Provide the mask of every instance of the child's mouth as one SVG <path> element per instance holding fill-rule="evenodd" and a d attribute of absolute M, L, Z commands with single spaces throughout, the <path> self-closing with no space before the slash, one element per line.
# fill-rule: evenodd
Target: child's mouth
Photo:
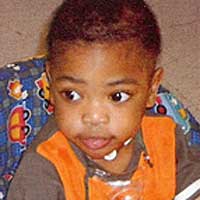
<path fill-rule="evenodd" d="M 82 143 L 88 148 L 92 150 L 97 150 L 103 148 L 109 144 L 111 142 L 112 138 L 105 138 L 91 137 L 92 138 L 88 138 L 82 139 Z"/>

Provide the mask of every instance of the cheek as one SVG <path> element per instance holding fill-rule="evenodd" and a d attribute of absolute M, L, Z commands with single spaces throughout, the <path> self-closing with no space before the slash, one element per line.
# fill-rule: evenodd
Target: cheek
<path fill-rule="evenodd" d="M 54 113 L 57 123 L 59 129 L 66 134 L 71 134 L 73 132 L 78 132 L 78 130 L 80 130 L 82 126 L 81 123 L 79 110 L 75 109 L 70 106 L 65 107 L 63 106 L 55 106 L 55 111 Z M 60 105 L 59 103 L 58 105 Z"/>
<path fill-rule="evenodd" d="M 144 112 L 142 109 L 134 109 L 134 107 L 130 107 L 117 112 L 113 115 L 111 122 L 111 127 L 114 134 L 119 136 L 132 135 L 136 133 L 140 127 L 141 122 Z"/>
<path fill-rule="evenodd" d="M 121 108 L 114 111 L 113 112 L 113 123 L 112 125 L 116 131 L 117 133 L 117 130 L 121 130 L 118 132 L 120 135 L 120 132 L 126 134 L 135 134 L 139 129 L 141 125 L 141 122 L 145 112 L 146 106 L 146 98 L 143 92 L 141 95 L 136 96 L 131 102 L 127 102 L 127 104 L 122 107 Z"/>

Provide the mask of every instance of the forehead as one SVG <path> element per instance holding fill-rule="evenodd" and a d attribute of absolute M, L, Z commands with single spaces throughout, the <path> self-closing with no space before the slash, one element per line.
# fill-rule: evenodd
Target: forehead
<path fill-rule="evenodd" d="M 138 73 L 142 75 L 145 72 L 147 72 L 153 68 L 155 64 L 155 59 L 151 58 L 145 50 L 137 43 L 133 41 L 126 42 L 121 42 L 89 43 L 85 43 L 81 42 L 74 44 L 67 45 L 63 47 L 62 43 L 62 53 L 58 54 L 54 59 L 54 63 L 51 68 L 55 73 L 52 74 L 56 76 L 62 73 L 72 73 L 72 75 L 80 76 L 85 74 L 89 75 L 90 74 L 94 75 L 95 73 L 102 76 L 106 76 L 110 75 L 115 76 L 126 75 L 138 75 Z"/>

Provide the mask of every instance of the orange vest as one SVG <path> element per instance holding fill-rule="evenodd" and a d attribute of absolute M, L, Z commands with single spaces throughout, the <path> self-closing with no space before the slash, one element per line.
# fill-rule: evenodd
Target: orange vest
<path fill-rule="evenodd" d="M 150 117 L 144 116 L 142 123 L 142 128 L 143 138 L 149 155 L 153 164 L 152 169 L 147 163 L 141 154 L 141 156 L 138 167 L 132 178 L 133 180 L 142 174 L 144 182 L 143 187 L 143 200 L 172 200 L 175 194 L 176 179 L 175 170 L 176 172 L 175 162 L 175 125 L 171 118 L 165 117 Z M 37 152 L 53 163 L 57 170 L 63 184 L 66 198 L 68 200 L 85 200 L 86 196 L 86 191 L 84 181 L 86 170 L 83 164 L 78 159 L 68 142 L 65 136 L 60 132 L 56 132 L 53 136 L 38 146 Z M 88 182 L 89 190 L 89 200 L 107 200 L 112 199 L 107 195 L 111 193 L 112 189 L 108 184 L 100 180 L 97 176 L 89 178 Z M 140 169 L 146 169 L 141 171 Z"/>

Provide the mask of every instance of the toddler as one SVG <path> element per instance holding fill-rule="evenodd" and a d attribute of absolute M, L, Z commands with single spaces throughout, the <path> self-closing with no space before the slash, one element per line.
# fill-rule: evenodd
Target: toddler
<path fill-rule="evenodd" d="M 50 100 L 54 108 L 54 114 L 40 132 L 32 145 L 24 155 L 10 188 L 8 195 L 8 200 L 61 200 L 65 199 L 70 200 L 115 200 L 137 200 L 141 199 L 145 200 L 196 199 L 200 194 L 200 160 L 195 154 L 199 154 L 199 150 L 188 146 L 187 138 L 179 126 L 170 118 L 157 115 L 152 116 L 149 110 L 154 104 L 157 92 L 164 70 L 156 65 L 161 49 L 161 39 L 159 27 L 155 17 L 148 5 L 142 0 L 66 0 L 56 11 L 50 26 L 47 40 L 48 46 L 48 55 L 46 65 L 46 71 L 50 85 Z"/>

